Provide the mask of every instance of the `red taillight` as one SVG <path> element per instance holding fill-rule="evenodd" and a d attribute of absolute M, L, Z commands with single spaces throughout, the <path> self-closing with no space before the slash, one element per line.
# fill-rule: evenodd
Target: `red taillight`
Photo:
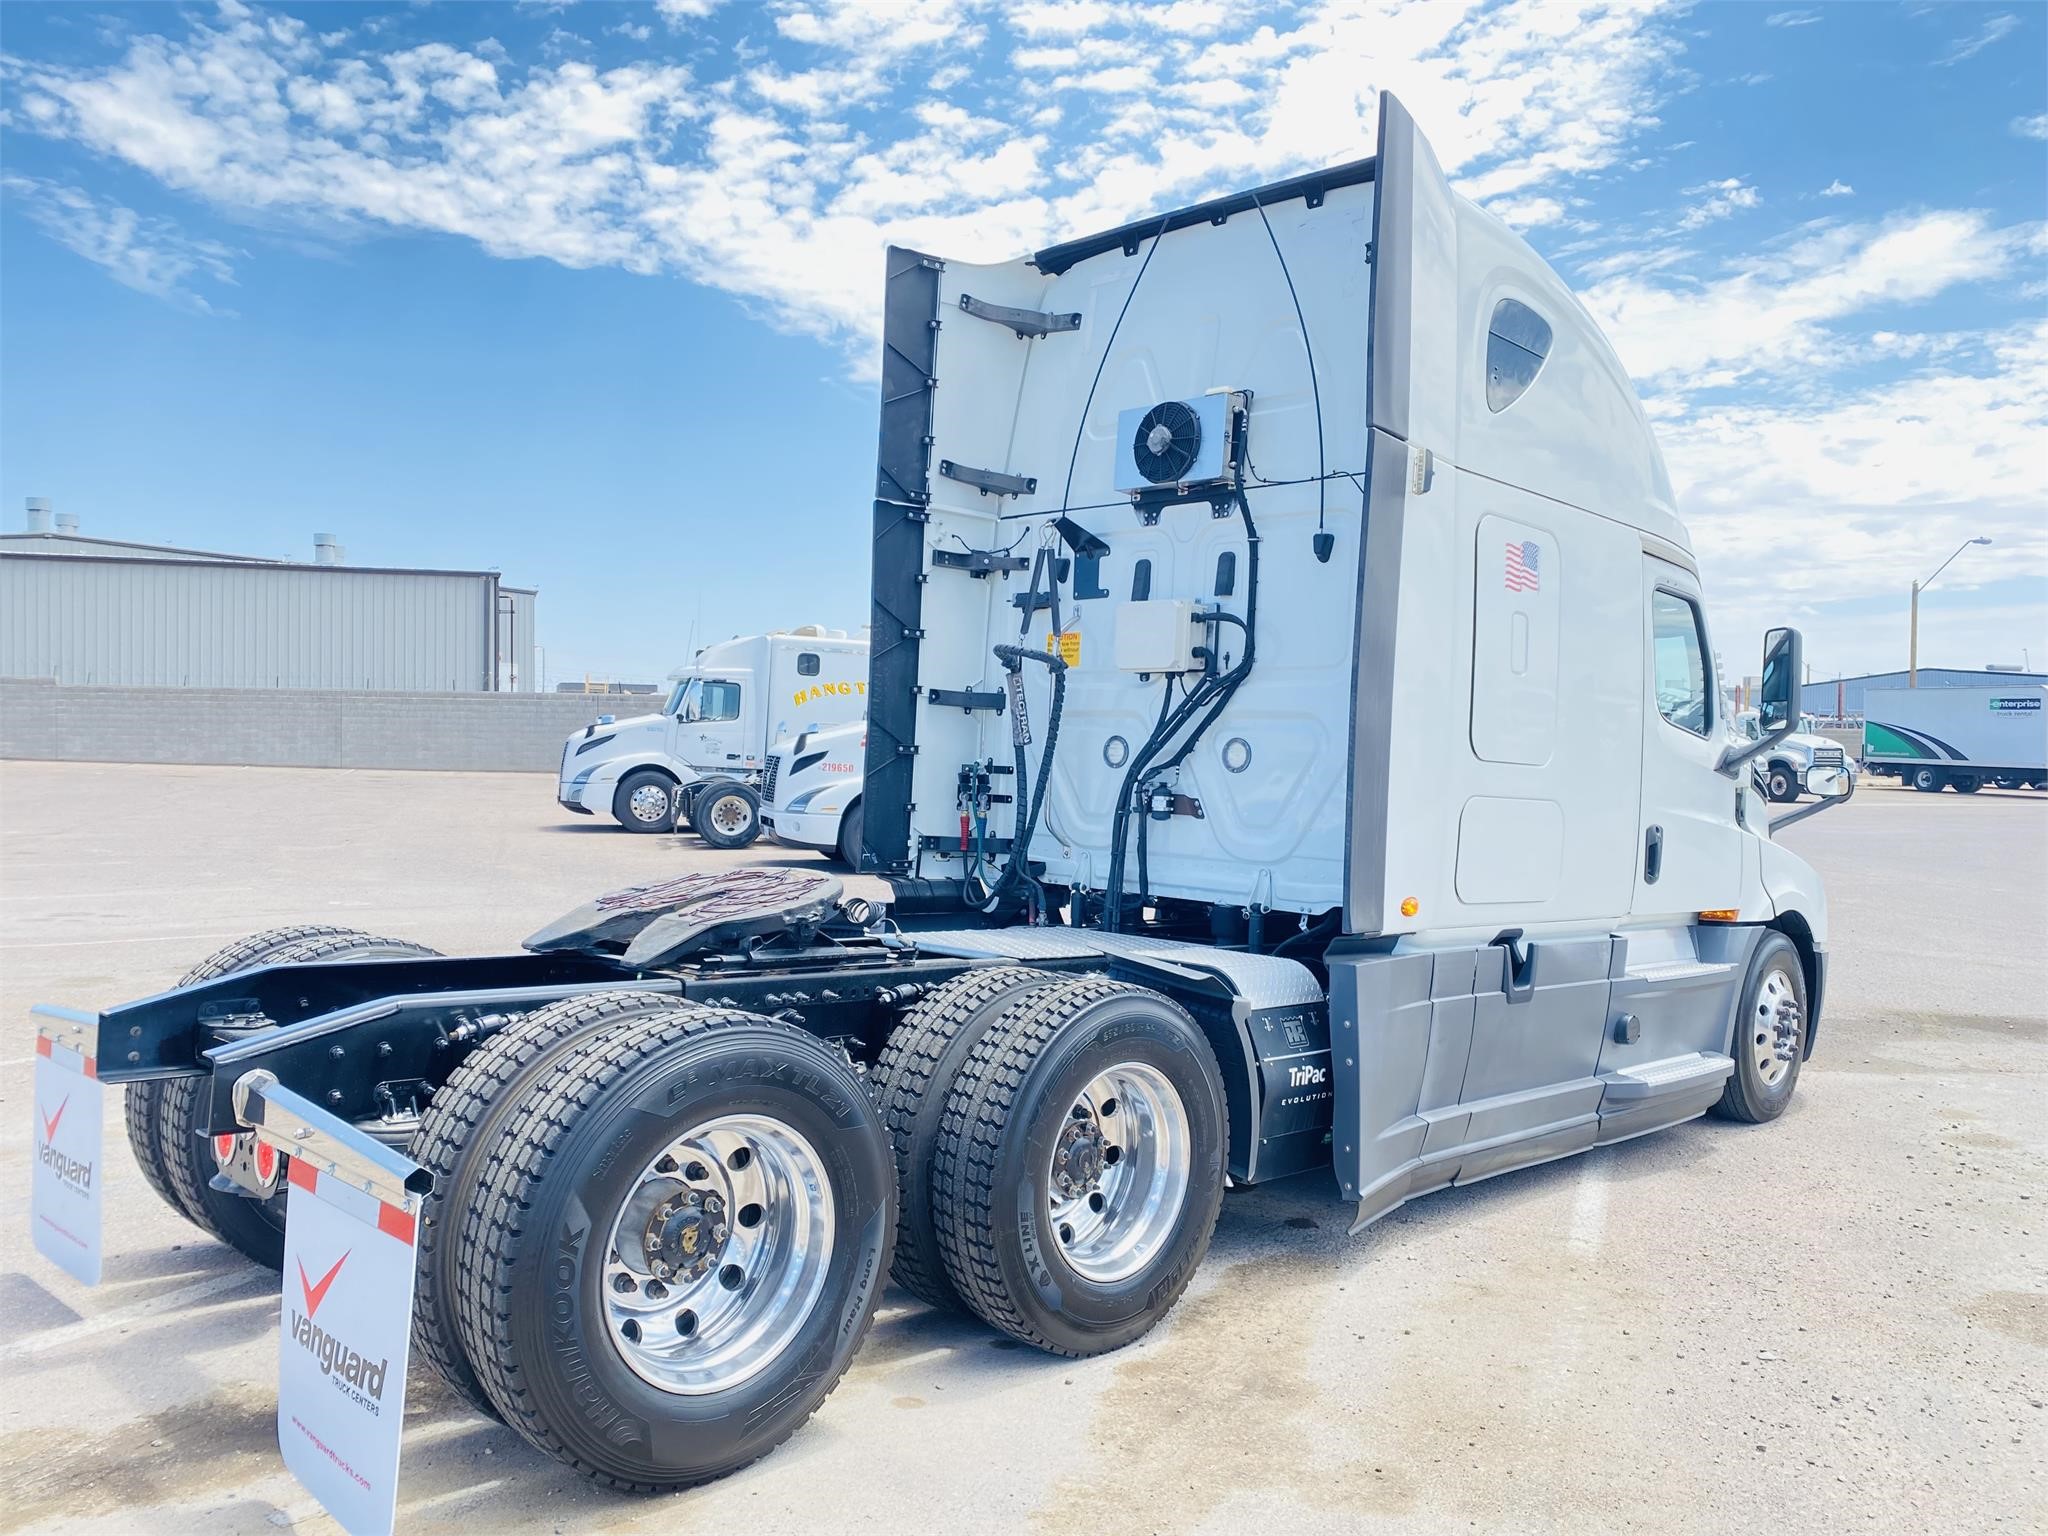
<path fill-rule="evenodd" d="M 233 1161 L 236 1151 L 237 1137 L 231 1134 L 223 1134 L 212 1137 L 213 1153 L 217 1164 L 223 1168 Z"/>

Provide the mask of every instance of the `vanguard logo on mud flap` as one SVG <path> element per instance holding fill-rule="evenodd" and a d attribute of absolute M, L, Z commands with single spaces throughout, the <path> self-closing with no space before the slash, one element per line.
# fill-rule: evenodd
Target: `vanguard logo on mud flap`
<path fill-rule="evenodd" d="M 388 1358 L 373 1362 L 316 1323 L 315 1315 L 350 1255 L 345 1251 L 316 1283 L 307 1273 L 303 1260 L 298 1261 L 299 1277 L 305 1302 L 304 1312 L 293 1310 L 290 1332 L 293 1341 L 311 1355 L 321 1371 L 341 1386 L 359 1390 L 354 1393 L 373 1412 L 379 1411 L 389 1363 Z"/>
<path fill-rule="evenodd" d="M 91 1194 L 94 1162 L 74 1158 L 59 1150 L 55 1144 L 56 1135 L 70 1102 L 68 1095 L 53 1114 L 44 1114 L 38 1102 L 37 1112 L 42 1134 L 37 1143 L 38 1162 L 65 1185 L 81 1194 Z"/>

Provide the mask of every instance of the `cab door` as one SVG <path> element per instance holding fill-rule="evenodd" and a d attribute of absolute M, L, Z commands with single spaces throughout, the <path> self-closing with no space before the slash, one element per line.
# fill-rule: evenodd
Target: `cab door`
<path fill-rule="evenodd" d="M 758 755 L 750 747 L 755 738 L 753 721 L 762 706 L 748 671 L 740 670 L 728 674 L 703 678 L 697 690 L 698 714 L 691 728 L 696 742 L 687 760 L 700 770 L 737 772 L 757 764 Z"/>
<path fill-rule="evenodd" d="M 1633 912 L 1639 916 L 1669 916 L 1686 921 L 1702 910 L 1734 908 L 1739 904 L 1742 835 L 1736 820 L 1737 782 L 1716 769 L 1729 735 L 1697 580 L 1680 566 L 1646 555 L 1642 575 L 1646 703 L 1641 772 L 1640 822 Z"/>

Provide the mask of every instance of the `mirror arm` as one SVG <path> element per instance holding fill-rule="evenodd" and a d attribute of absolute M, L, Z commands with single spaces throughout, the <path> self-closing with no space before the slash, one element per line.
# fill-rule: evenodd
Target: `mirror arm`
<path fill-rule="evenodd" d="M 1820 813 L 1834 806 L 1847 803 L 1854 795 L 1854 781 L 1852 777 L 1850 790 L 1844 795 L 1820 799 L 1815 804 L 1802 807 L 1783 816 L 1773 819 L 1768 823 L 1773 840 L 1779 830 Z"/>
<path fill-rule="evenodd" d="M 1716 765 L 1718 771 L 1730 777 L 1738 777 L 1735 771 L 1739 766 L 1762 754 L 1794 732 L 1798 722 L 1795 714 L 1758 740 L 1728 748 Z"/>

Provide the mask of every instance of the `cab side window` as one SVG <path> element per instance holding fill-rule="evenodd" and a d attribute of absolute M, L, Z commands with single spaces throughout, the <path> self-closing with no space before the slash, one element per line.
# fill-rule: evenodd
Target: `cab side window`
<path fill-rule="evenodd" d="M 1679 728 L 1702 737 L 1709 735 L 1711 693 L 1702 623 L 1697 606 L 1686 596 L 1658 589 L 1652 599 L 1654 675 L 1657 706 L 1662 717 Z"/>
<path fill-rule="evenodd" d="M 701 686 L 699 719 L 703 721 L 724 721 L 738 719 L 740 712 L 741 689 L 739 684 L 728 682 L 704 682 Z"/>

